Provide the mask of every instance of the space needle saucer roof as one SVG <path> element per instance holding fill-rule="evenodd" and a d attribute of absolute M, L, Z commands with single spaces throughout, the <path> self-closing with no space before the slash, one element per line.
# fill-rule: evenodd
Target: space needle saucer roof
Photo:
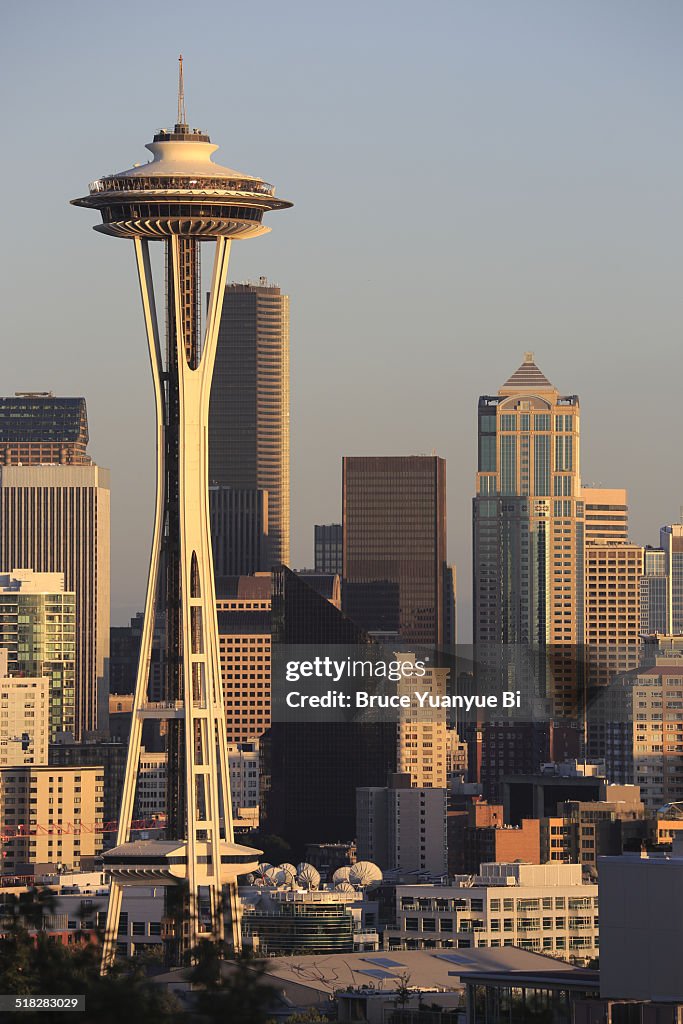
<path fill-rule="evenodd" d="M 97 179 L 90 184 L 88 196 L 72 200 L 73 205 L 100 210 L 103 224 L 96 225 L 95 230 L 121 237 L 163 238 L 173 234 L 187 235 L 207 239 L 221 235 L 239 238 L 250 237 L 270 231 L 261 223 L 264 212 L 291 207 L 293 203 L 275 197 L 275 187 L 261 179 L 215 163 L 212 158 L 218 147 L 210 142 L 209 135 L 178 122 L 173 129 L 159 131 L 146 147 L 153 156 L 149 162 Z"/>

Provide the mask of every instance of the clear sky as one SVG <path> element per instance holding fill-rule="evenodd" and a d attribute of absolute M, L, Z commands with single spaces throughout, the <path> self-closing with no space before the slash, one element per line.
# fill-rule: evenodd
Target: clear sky
<path fill-rule="evenodd" d="M 292 310 L 292 534 L 294 566 L 311 565 L 313 523 L 339 521 L 342 454 L 438 453 L 448 459 L 449 555 L 457 563 L 462 640 L 468 639 L 470 619 L 470 506 L 475 474 L 475 414 L 478 394 L 495 392 L 529 350 L 560 391 L 581 395 L 583 481 L 629 488 L 633 540 L 657 543 L 659 524 L 677 520 L 683 499 L 681 444 L 683 217 L 683 6 L 675 0 L 571 0 L 459 0 L 371 2 L 147 3 L 5 2 L 2 47 L 4 240 L 0 254 L 4 394 L 33 389 L 87 397 L 93 457 L 112 470 L 112 609 L 118 624 L 142 606 L 151 528 L 153 461 L 152 393 L 131 244 L 93 233 L 94 214 L 67 206 L 94 177 L 144 161 L 154 131 L 175 121 L 177 54 L 184 53 L 188 118 L 221 146 L 217 161 L 263 177 L 296 206 L 269 217 L 272 235 L 234 245 L 230 278 L 243 281 L 265 274 L 290 294 Z"/>

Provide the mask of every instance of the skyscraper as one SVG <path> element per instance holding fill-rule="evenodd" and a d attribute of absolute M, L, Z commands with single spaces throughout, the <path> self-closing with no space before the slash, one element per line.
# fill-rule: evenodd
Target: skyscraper
<path fill-rule="evenodd" d="M 183 923 L 176 917 L 174 956 L 178 959 L 204 937 L 241 947 L 236 888 L 236 876 L 256 866 L 256 853 L 233 843 L 225 717 L 221 688 L 208 491 L 208 440 L 211 385 L 232 240 L 258 236 L 268 229 L 261 224 L 265 212 L 289 207 L 265 181 L 212 162 L 216 147 L 204 132 L 190 128 L 185 117 L 182 56 L 179 69 L 178 114 L 174 128 L 158 131 L 148 146 L 153 160 L 92 182 L 88 194 L 73 203 L 100 211 L 103 222 L 96 227 L 106 235 L 133 239 L 155 392 L 157 460 L 155 521 L 128 758 L 116 847 L 106 855 L 111 884 L 103 957 L 105 970 L 113 961 L 124 884 L 134 884 L 151 869 L 168 885 L 187 882 Z M 143 721 L 164 720 L 167 730 L 167 813 L 166 842 L 131 842 L 132 817 L 140 762 Z M 149 668 L 157 609 L 164 621 L 164 705 L 151 701 Z M 150 241 L 163 243 L 166 293 L 165 332 L 158 321 Z M 213 242 L 212 278 L 203 332 L 201 301 L 201 242 Z"/>
<path fill-rule="evenodd" d="M 231 284 L 226 287 L 219 330 L 209 416 L 209 484 L 235 488 L 267 491 L 269 551 L 267 564 L 259 568 L 289 563 L 290 547 L 289 357 L 289 299 L 278 287 L 261 278 L 258 283 Z M 221 542 L 214 532 L 214 546 Z"/>
<path fill-rule="evenodd" d="M 108 669 L 110 614 L 110 504 L 109 471 L 91 464 L 57 465 L 0 466 L 0 570 L 30 569 L 40 573 L 63 573 L 65 590 L 75 594 L 76 630 L 75 734 L 78 740 L 90 731 L 106 729 L 108 714 Z"/>
<path fill-rule="evenodd" d="M 19 392 L 14 397 L 0 398 L 0 465 L 90 464 L 91 460 L 86 451 L 88 440 L 88 428 L 85 398 L 57 398 L 50 392 Z"/>
<path fill-rule="evenodd" d="M 394 634 L 406 644 L 441 645 L 445 640 L 445 587 L 454 585 L 446 563 L 446 461 L 436 456 L 407 456 L 403 457 L 344 457 L 343 465 L 343 609 L 358 625 L 370 632 Z"/>
<path fill-rule="evenodd" d="M 581 495 L 579 468 L 579 401 L 576 395 L 563 396 L 535 364 L 532 353 L 525 353 L 524 362 L 494 395 L 479 398 L 477 495 L 474 500 L 474 639 L 476 645 L 527 645 L 542 650 L 556 646 L 552 663 L 552 690 L 557 714 L 571 713 L 575 706 L 576 645 L 584 641 L 584 502 Z"/>

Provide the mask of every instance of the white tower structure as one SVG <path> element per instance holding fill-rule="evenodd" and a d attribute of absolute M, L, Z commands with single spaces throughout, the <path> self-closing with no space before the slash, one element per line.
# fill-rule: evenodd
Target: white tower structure
<path fill-rule="evenodd" d="M 177 122 L 172 130 L 159 131 L 149 145 L 152 161 L 92 182 L 88 195 L 72 203 L 100 211 L 103 220 L 94 230 L 133 240 L 155 391 L 157 431 L 156 513 L 129 749 L 116 846 L 104 856 L 111 884 L 103 959 L 104 971 L 114 959 L 123 884 L 185 885 L 187 898 L 185 919 L 177 934 L 179 954 L 186 953 L 202 938 L 225 941 L 236 950 L 240 947 L 236 876 L 256 869 L 260 851 L 234 844 L 224 709 L 221 686 L 208 503 L 208 415 L 212 373 L 232 238 L 251 238 L 270 230 L 261 223 L 264 213 L 293 205 L 275 197 L 272 185 L 212 162 L 215 149 L 208 136 L 188 126 L 185 117 L 181 56 Z M 164 840 L 132 840 L 131 827 L 144 721 L 166 720 L 168 761 L 167 820 Z M 162 703 L 149 701 L 148 685 L 156 613 L 162 616 L 165 637 L 163 662 L 165 698 Z M 149 243 L 154 240 L 164 242 L 166 273 L 166 324 L 165 353 L 158 319 Z M 214 241 L 213 270 L 203 335 L 201 329 L 200 242 Z"/>

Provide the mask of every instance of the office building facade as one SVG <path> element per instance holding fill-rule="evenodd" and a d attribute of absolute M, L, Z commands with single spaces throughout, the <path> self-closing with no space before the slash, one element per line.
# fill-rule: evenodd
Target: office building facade
<path fill-rule="evenodd" d="M 108 709 L 108 673 L 110 610 L 110 503 L 109 472 L 94 465 L 0 466 L 0 568 L 6 572 L 18 569 L 31 569 L 36 572 L 63 573 L 65 590 L 75 594 L 76 641 L 75 733 L 77 740 L 87 732 L 106 729 Z"/>
<path fill-rule="evenodd" d="M 440 647 L 446 640 L 445 589 L 454 583 L 446 568 L 446 463 L 438 456 L 354 457 L 343 458 L 343 609 L 359 626 L 370 633 L 393 635 L 404 643 Z"/>
<path fill-rule="evenodd" d="M 220 324 L 211 395 L 209 422 L 209 483 L 234 489 L 267 491 L 269 553 L 267 565 L 288 564 L 290 555 L 289 334 L 289 298 L 263 278 L 253 284 L 231 284 L 226 287 Z"/>

